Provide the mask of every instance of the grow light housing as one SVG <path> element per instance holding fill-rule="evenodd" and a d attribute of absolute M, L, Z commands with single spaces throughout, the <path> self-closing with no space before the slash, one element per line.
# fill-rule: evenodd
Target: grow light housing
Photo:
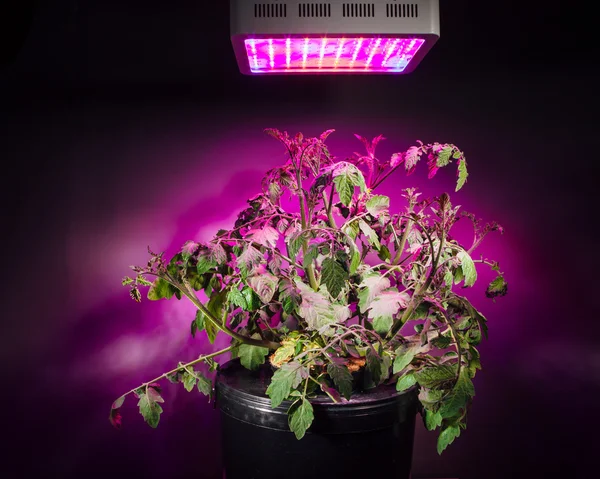
<path fill-rule="evenodd" d="M 245 74 L 325 74 L 352 73 L 373 74 L 391 73 L 400 74 L 412 72 L 439 37 L 439 0 L 373 0 L 362 2 L 347 0 L 309 1 L 274 0 L 231 0 L 231 38 L 240 71 Z"/>

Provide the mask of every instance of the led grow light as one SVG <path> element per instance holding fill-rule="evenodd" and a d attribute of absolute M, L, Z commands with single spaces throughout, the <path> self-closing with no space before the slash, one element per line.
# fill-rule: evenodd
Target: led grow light
<path fill-rule="evenodd" d="M 335 0 L 314 2 L 282 0 L 231 0 L 231 37 L 240 71 L 247 74 L 408 73 L 414 69 L 439 37 L 439 11 L 438 0 L 414 0 L 410 3 L 394 0 L 372 0 L 368 2 L 351 2 L 344 0 Z"/>

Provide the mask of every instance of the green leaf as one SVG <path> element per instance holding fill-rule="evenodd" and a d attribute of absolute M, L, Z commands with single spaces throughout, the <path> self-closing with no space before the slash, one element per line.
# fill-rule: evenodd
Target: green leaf
<path fill-rule="evenodd" d="M 465 278 L 464 286 L 472 286 L 475 282 L 477 278 L 477 273 L 475 265 L 472 259 L 466 251 L 462 250 L 456 255 L 461 262 L 461 268 Z"/>
<path fill-rule="evenodd" d="M 283 309 L 287 314 L 291 314 L 295 311 L 296 307 L 300 304 L 301 300 L 300 294 L 292 282 L 286 278 L 282 278 L 279 288 L 279 300 L 281 301 Z"/>
<path fill-rule="evenodd" d="M 160 420 L 160 416 L 163 411 L 159 403 L 164 403 L 164 399 L 160 395 L 160 389 L 156 386 L 148 385 L 145 391 L 138 395 L 139 399 L 138 404 L 139 410 L 145 421 L 149 425 L 153 428 L 157 427 Z"/>
<path fill-rule="evenodd" d="M 381 245 L 379 250 L 378 252 L 378 256 L 382 261 L 390 263 L 388 262 L 391 258 L 391 254 L 388 247 L 384 245 Z"/>
<path fill-rule="evenodd" d="M 206 396 L 210 399 L 212 395 L 212 381 L 204 376 L 201 372 L 196 371 L 197 379 L 197 388 L 199 392 Z"/>
<path fill-rule="evenodd" d="M 507 294 L 507 288 L 508 286 L 502 275 L 498 275 L 488 286 L 485 293 L 488 298 L 494 298 L 499 296 L 503 296 Z"/>
<path fill-rule="evenodd" d="M 255 311 L 259 309 L 262 305 L 261 301 L 257 294 L 256 294 L 252 288 L 248 287 L 244 287 L 242 291 L 242 295 L 243 295 L 246 301 L 248 311 Z"/>
<path fill-rule="evenodd" d="M 202 275 L 217 266 L 217 262 L 212 258 L 209 255 L 208 251 L 204 251 L 198 255 L 197 259 L 197 263 L 196 267 L 198 275 Z"/>
<path fill-rule="evenodd" d="M 452 287 L 454 278 L 451 270 L 447 269 L 445 273 L 444 278 L 443 280 L 447 287 L 450 288 Z"/>
<path fill-rule="evenodd" d="M 321 272 L 322 276 L 322 280 L 325 284 L 329 293 L 330 293 L 333 298 L 337 298 L 345 286 L 348 279 L 348 274 L 342 265 L 337 261 L 331 258 L 325 258 L 322 264 L 322 268 Z"/>
<path fill-rule="evenodd" d="M 467 164 L 465 159 L 464 156 L 458 160 L 458 179 L 456 189 L 455 191 L 458 191 L 463 187 L 467 180 L 468 175 L 467 168 Z"/>
<path fill-rule="evenodd" d="M 191 392 L 194 387 L 195 387 L 197 378 L 192 374 L 191 374 L 186 370 L 183 376 L 183 384 L 185 389 L 189 392 Z"/>
<path fill-rule="evenodd" d="M 451 157 L 454 147 L 452 146 L 446 146 L 438 153 L 437 157 L 436 166 L 438 167 L 442 167 L 447 166 L 450 162 Z"/>
<path fill-rule="evenodd" d="M 383 362 L 381 357 L 375 350 L 372 345 L 367 349 L 366 358 L 366 370 L 370 373 L 371 379 L 375 386 L 379 385 L 382 379 L 383 374 L 382 367 Z"/>
<path fill-rule="evenodd" d="M 368 213 L 375 217 L 377 217 L 382 213 L 388 210 L 390 201 L 389 197 L 382 195 L 375 195 L 368 200 L 365 205 Z"/>
<path fill-rule="evenodd" d="M 393 324 L 393 320 L 392 316 L 378 316 L 373 319 L 372 324 L 375 331 L 380 335 L 387 334 L 391 328 Z"/>
<path fill-rule="evenodd" d="M 396 385 L 396 389 L 399 393 L 400 392 L 404 391 L 415 385 L 417 381 L 415 376 L 411 373 L 409 373 L 399 378 Z"/>
<path fill-rule="evenodd" d="M 330 363 L 327 367 L 327 371 L 341 395 L 345 398 L 349 400 L 351 396 L 352 392 L 352 387 L 353 379 L 352 375 L 346 366 L 342 364 Z"/>
<path fill-rule="evenodd" d="M 463 271 L 461 267 L 457 267 L 454 271 L 454 283 L 457 284 L 464 280 L 464 275 Z"/>
<path fill-rule="evenodd" d="M 350 264 L 349 273 L 351 275 L 355 274 L 360 264 L 361 260 L 361 256 L 360 252 L 356 246 L 355 244 L 352 248 L 351 255 L 351 260 Z"/>
<path fill-rule="evenodd" d="M 424 422 L 427 430 L 431 431 L 435 429 L 441 425 L 443 420 L 442 416 L 438 411 L 434 412 L 429 409 L 425 409 L 425 413 Z"/>
<path fill-rule="evenodd" d="M 442 430 L 438 436 L 437 447 L 437 451 L 440 455 L 460 434 L 460 428 L 456 425 L 450 425 Z"/>
<path fill-rule="evenodd" d="M 147 297 L 150 300 L 170 299 L 173 296 L 175 288 L 162 278 L 157 278 L 154 282 L 150 289 L 148 290 Z"/>
<path fill-rule="evenodd" d="M 281 346 L 275 352 L 271 360 L 272 364 L 276 365 L 281 365 L 290 359 L 294 355 L 296 347 L 296 343 L 292 341 L 284 341 Z"/>
<path fill-rule="evenodd" d="M 197 310 L 195 316 L 195 317 L 191 324 L 191 333 L 192 337 L 195 337 L 196 333 L 205 329 L 205 317 L 204 313 L 200 310 Z"/>
<path fill-rule="evenodd" d="M 358 234 L 360 230 L 357 222 L 355 221 L 351 221 L 343 228 L 343 232 L 347 235 L 354 241 L 355 241 Z"/>
<path fill-rule="evenodd" d="M 287 244 L 288 255 L 289 255 L 291 259 L 295 260 L 297 255 L 301 248 L 303 243 L 304 237 L 305 232 L 299 231 L 289 236 Z"/>
<path fill-rule="evenodd" d="M 240 359 L 241 364 L 247 369 L 252 370 L 256 370 L 261 365 L 265 363 L 265 358 L 269 352 L 268 348 L 260 347 L 247 344 L 240 344 L 238 351 L 238 355 Z M 258 340 L 260 336 L 256 335 Z"/>
<path fill-rule="evenodd" d="M 335 189 L 338 195 L 341 202 L 346 206 L 350 205 L 353 197 L 354 191 L 354 186 L 347 176 L 343 175 L 334 178 Z"/>
<path fill-rule="evenodd" d="M 444 382 L 456 378 L 456 367 L 444 364 L 442 365 L 431 367 L 427 367 L 414 373 L 420 385 L 427 388 L 435 387 Z"/>
<path fill-rule="evenodd" d="M 285 364 L 274 373 L 270 383 L 265 393 L 271 398 L 271 407 L 274 408 L 278 407 L 290 394 L 291 390 L 296 388 L 300 384 L 302 380 L 308 377 L 308 371 L 303 365 L 295 361 L 293 361 Z"/>
<path fill-rule="evenodd" d="M 319 252 L 318 250 L 318 246 L 316 245 L 311 245 L 303 256 L 303 266 L 304 268 L 308 268 L 317 257 Z"/>
<path fill-rule="evenodd" d="M 393 365 L 393 373 L 395 374 L 405 369 L 411 362 L 414 358 L 418 350 L 418 347 L 412 347 L 400 346 L 396 351 L 396 356 Z"/>
<path fill-rule="evenodd" d="M 298 440 L 302 439 L 313 421 L 314 417 L 313 408 L 310 402 L 307 399 L 303 398 L 302 399 L 293 404 L 288 413 L 289 415 L 289 425 L 290 429 L 295 435 Z"/>
<path fill-rule="evenodd" d="M 268 304 L 272 299 L 277 290 L 279 279 L 275 276 L 267 272 L 262 272 L 262 273 L 248 278 L 248 283 L 263 303 Z"/>
<path fill-rule="evenodd" d="M 369 274 L 364 276 L 359 286 L 360 290 L 358 295 L 359 299 L 359 309 L 364 314 L 371 306 L 371 304 L 382 292 L 390 287 L 390 282 L 388 278 L 376 273 L 374 274 Z"/>
<path fill-rule="evenodd" d="M 377 251 L 381 247 L 379 239 L 376 232 L 361 218 L 359 221 L 359 227 L 362 232 L 367 236 L 369 242 Z"/>
<path fill-rule="evenodd" d="M 131 277 L 125 276 L 122 281 L 122 285 L 124 286 L 132 284 L 135 281 Z"/>
<path fill-rule="evenodd" d="M 444 399 L 440 407 L 439 412 L 444 418 L 452 418 L 460 414 L 461 411 L 466 409 L 471 399 L 475 393 L 472 381 L 467 370 L 462 369 L 459 377 L 454 387 L 448 395 Z"/>
<path fill-rule="evenodd" d="M 244 296 L 240 290 L 235 286 L 229 290 L 227 297 L 227 301 L 233 305 L 241 308 L 245 310 L 248 310 L 248 305 Z"/>

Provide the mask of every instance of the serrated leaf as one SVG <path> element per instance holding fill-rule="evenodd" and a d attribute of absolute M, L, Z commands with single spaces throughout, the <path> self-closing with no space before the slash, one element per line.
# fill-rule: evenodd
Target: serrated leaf
<path fill-rule="evenodd" d="M 342 204 L 348 206 L 351 204 L 354 192 L 354 186 L 350 180 L 345 176 L 338 176 L 333 179 L 336 191 Z"/>
<path fill-rule="evenodd" d="M 252 288 L 245 286 L 241 292 L 244 297 L 246 301 L 247 309 L 249 311 L 255 311 L 259 309 L 262 305 L 261 301 L 257 294 L 256 294 Z"/>
<path fill-rule="evenodd" d="M 411 146 L 402 157 L 408 174 L 412 174 L 417 164 L 421 157 L 422 153 L 422 148 L 417 146 Z"/>
<path fill-rule="evenodd" d="M 373 326 L 379 334 L 384 334 L 388 332 L 393 322 L 393 318 L 398 312 L 400 308 L 405 308 L 410 298 L 407 293 L 400 293 L 394 287 L 379 293 L 369 304 L 368 317 L 373 320 Z"/>
<path fill-rule="evenodd" d="M 130 296 L 133 300 L 137 302 L 141 302 L 141 294 L 137 286 L 133 286 L 130 290 Z"/>
<path fill-rule="evenodd" d="M 427 367 L 415 373 L 417 380 L 421 386 L 428 388 L 436 387 L 441 383 L 454 379 L 457 376 L 456 367 L 444 364 L 432 367 Z"/>
<path fill-rule="evenodd" d="M 247 344 L 241 344 L 238 349 L 238 356 L 242 365 L 247 369 L 252 370 L 257 370 L 260 365 L 264 364 L 265 359 L 269 352 L 268 348 L 261 347 Z M 252 336 L 257 339 L 261 339 L 259 335 Z"/>
<path fill-rule="evenodd" d="M 161 278 L 157 278 L 152 285 L 148 291 L 147 295 L 147 299 L 152 300 L 169 299 L 173 296 L 175 288 L 172 286 L 165 280 Z"/>
<path fill-rule="evenodd" d="M 308 377 L 308 371 L 303 365 L 296 361 L 292 361 L 283 365 L 282 367 L 276 370 L 266 391 L 266 394 L 271 398 L 271 407 L 274 408 L 278 407 L 290 394 L 291 390 L 296 388 L 302 380 Z"/>
<path fill-rule="evenodd" d="M 295 260 L 297 255 L 301 248 L 303 243 L 305 233 L 303 231 L 299 231 L 287 237 L 287 246 L 288 254 L 291 259 Z"/>
<path fill-rule="evenodd" d="M 391 258 L 391 254 L 388 247 L 384 245 L 381 245 L 379 250 L 378 253 L 378 257 L 383 261 L 389 263 Z"/>
<path fill-rule="evenodd" d="M 295 352 L 296 346 L 296 342 L 287 340 L 282 342 L 282 346 L 277 349 L 271 358 L 271 362 L 274 366 L 279 367 L 289 360 L 293 356 Z"/>
<path fill-rule="evenodd" d="M 195 376 L 186 370 L 184 373 L 182 380 L 184 387 L 186 391 L 191 392 L 196 385 L 197 380 Z"/>
<path fill-rule="evenodd" d="M 437 167 L 443 167 L 449 164 L 453 150 L 453 146 L 445 146 L 445 147 L 441 149 L 437 155 L 437 159 L 436 164 Z"/>
<path fill-rule="evenodd" d="M 359 299 L 359 309 L 363 314 L 370 308 L 373 301 L 380 293 L 390 287 L 390 282 L 388 278 L 375 273 L 364 276 L 362 281 L 359 285 L 360 290 L 358 295 Z"/>
<path fill-rule="evenodd" d="M 348 279 L 348 274 L 343 266 L 337 261 L 331 258 L 325 258 L 322 263 L 321 278 L 333 298 L 337 298 L 345 286 Z"/>
<path fill-rule="evenodd" d="M 269 225 L 265 225 L 262 229 L 253 229 L 248 231 L 245 238 L 249 238 L 253 241 L 263 246 L 270 247 L 274 248 L 277 244 L 279 237 L 279 233 L 276 229 Z"/>
<path fill-rule="evenodd" d="M 367 236 L 369 242 L 377 251 L 381 247 L 379 239 L 376 232 L 361 218 L 359 221 L 359 227 L 362 232 Z"/>
<path fill-rule="evenodd" d="M 485 293 L 488 298 L 494 298 L 506 295 L 508 286 L 503 276 L 499 274 L 488 286 Z"/>
<path fill-rule="evenodd" d="M 205 328 L 205 317 L 204 313 L 200 310 L 197 310 L 195 316 L 195 317 L 191 324 L 191 333 L 192 337 L 195 337 L 196 333 L 204 330 Z"/>
<path fill-rule="evenodd" d="M 210 399 L 212 395 L 212 381 L 204 376 L 201 372 L 196 372 L 197 378 L 197 388 L 199 392 L 206 396 Z"/>
<path fill-rule="evenodd" d="M 475 265 L 472 259 L 466 251 L 462 250 L 456 255 L 461 262 L 461 268 L 464 275 L 464 285 L 468 287 L 473 285 L 477 278 L 477 273 Z"/>
<path fill-rule="evenodd" d="M 298 440 L 302 439 L 308 429 L 311 425 L 314 419 L 313 407 L 309 401 L 304 398 L 293 404 L 289 411 L 289 425 L 290 429 L 295 435 Z"/>
<path fill-rule="evenodd" d="M 122 279 L 122 285 L 124 286 L 132 284 L 134 281 L 134 279 L 130 277 L 126 276 Z"/>
<path fill-rule="evenodd" d="M 164 403 L 164 399 L 160 395 L 159 391 L 153 387 L 148 386 L 145 391 L 139 395 L 138 405 L 140 413 L 143 417 L 146 423 L 153 428 L 157 427 L 160 420 L 160 416 L 163 411 L 159 403 Z"/>
<path fill-rule="evenodd" d="M 305 251 L 307 252 L 303 255 L 303 259 L 302 263 L 304 268 L 308 268 L 317 257 L 319 252 L 318 250 L 318 246 L 316 245 L 312 245 Z"/>
<path fill-rule="evenodd" d="M 247 276 L 251 271 L 254 267 L 261 263 L 264 259 L 263 254 L 257 249 L 253 245 L 248 245 L 248 246 L 237 259 L 236 264 L 243 276 Z"/>
<path fill-rule="evenodd" d="M 471 379 L 468 375 L 468 371 L 462 369 L 454 387 L 448 395 L 444 399 L 440 407 L 439 412 L 444 418 L 451 418 L 457 416 L 462 410 L 466 409 L 468 404 L 475 393 L 473 384 Z"/>
<path fill-rule="evenodd" d="M 368 213 L 375 217 L 379 217 L 379 215 L 389 209 L 389 204 L 390 200 L 388 196 L 380 195 L 374 195 L 367 201 L 365 205 Z"/>
<path fill-rule="evenodd" d="M 196 267 L 198 275 L 202 275 L 209 271 L 213 268 L 217 266 L 217 263 L 214 258 L 210 257 L 209 252 L 206 250 L 198 255 L 197 259 L 197 263 Z"/>
<path fill-rule="evenodd" d="M 299 303 L 300 305 L 301 299 L 300 295 L 295 285 L 291 281 L 286 278 L 282 278 L 279 289 L 279 300 L 281 301 L 283 309 L 287 314 L 292 314 L 295 310 Z"/>
<path fill-rule="evenodd" d="M 382 379 L 383 374 L 382 369 L 383 361 L 381 357 L 375 350 L 371 345 L 367 350 L 366 355 L 366 368 L 370 375 L 372 381 L 375 386 L 379 385 Z"/>
<path fill-rule="evenodd" d="M 327 371 L 341 395 L 345 398 L 349 400 L 351 396 L 352 392 L 353 377 L 348 369 L 345 365 L 334 363 L 330 363 L 327 367 Z"/>
<path fill-rule="evenodd" d="M 279 279 L 275 276 L 267 272 L 262 272 L 261 274 L 248 278 L 248 284 L 255 292 L 263 303 L 268 304 L 272 299 L 277 290 Z"/>
<path fill-rule="evenodd" d="M 234 286 L 229 291 L 227 297 L 227 301 L 233 305 L 241 308 L 245 310 L 248 310 L 248 305 L 244 296 L 238 288 Z"/>
<path fill-rule="evenodd" d="M 453 283 L 454 278 L 451 270 L 447 269 L 444 275 L 444 282 L 448 288 L 451 288 Z"/>
<path fill-rule="evenodd" d="M 450 425 L 442 430 L 438 436 L 437 447 L 437 451 L 440 455 L 447 447 L 449 445 L 453 442 L 455 438 L 459 437 L 460 433 L 460 428 L 455 425 Z"/>
<path fill-rule="evenodd" d="M 354 192 L 354 187 L 359 187 L 362 193 L 366 188 L 364 177 L 361 171 L 353 164 L 346 162 L 338 162 L 329 169 L 331 169 L 336 191 L 337 192 L 341 202 L 346 206 L 350 206 Z"/>
<path fill-rule="evenodd" d="M 350 316 L 350 311 L 347 305 L 333 305 L 327 297 L 322 292 L 317 292 L 301 281 L 297 279 L 296 284 L 300 292 L 302 300 L 298 308 L 298 315 L 306 321 L 308 330 L 318 330 L 322 335 L 331 336 L 334 332 L 333 325 L 346 321 Z"/>
<path fill-rule="evenodd" d="M 395 374 L 403 370 L 411 363 L 415 356 L 418 351 L 417 347 L 411 345 L 405 346 L 403 345 L 398 348 L 395 353 L 396 355 L 393 365 L 393 373 Z"/>
<path fill-rule="evenodd" d="M 457 185 L 455 191 L 458 191 L 463 187 L 467 180 L 468 176 L 467 168 L 467 164 L 465 158 L 463 157 L 458 160 L 458 176 Z"/>
<path fill-rule="evenodd" d="M 443 420 L 442 416 L 438 411 L 434 412 L 429 409 L 425 409 L 424 422 L 427 430 L 431 431 L 442 425 L 442 420 Z"/>
<path fill-rule="evenodd" d="M 399 393 L 400 392 L 404 391 L 410 388 L 416 384 L 416 378 L 413 373 L 409 373 L 399 378 L 396 385 L 396 389 Z"/>

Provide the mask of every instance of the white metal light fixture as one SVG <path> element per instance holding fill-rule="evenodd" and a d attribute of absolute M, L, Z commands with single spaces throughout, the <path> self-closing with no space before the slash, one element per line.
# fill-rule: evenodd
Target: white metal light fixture
<path fill-rule="evenodd" d="M 439 0 L 372 0 L 364 2 L 354 2 L 347 0 L 309 1 L 273 0 L 231 0 L 231 38 L 240 71 L 245 74 L 278 74 L 407 73 L 413 71 L 439 37 Z"/>

